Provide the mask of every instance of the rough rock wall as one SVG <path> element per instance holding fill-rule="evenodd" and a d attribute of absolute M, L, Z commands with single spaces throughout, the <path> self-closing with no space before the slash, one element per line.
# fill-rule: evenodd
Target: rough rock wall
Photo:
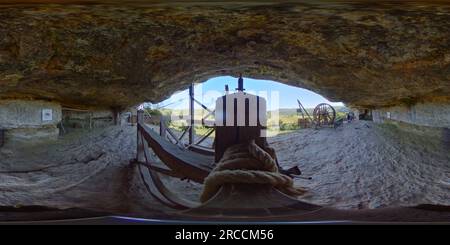
<path fill-rule="evenodd" d="M 422 126 L 426 126 L 446 128 L 450 128 L 450 104 L 442 103 L 420 103 L 409 106 L 399 106 L 376 109 L 372 111 L 373 119 L 376 122 L 383 122 L 387 120 L 392 120 L 399 121 Z"/>
<path fill-rule="evenodd" d="M 35 143 L 44 140 L 50 140 L 57 139 L 59 132 L 57 125 L 61 120 L 61 107 L 58 103 L 52 102 L 29 100 L 31 101 L 17 100 L 8 100 L 4 101 L 0 101 L 0 129 L 6 129 L 6 145 L 12 145 L 20 143 Z M 43 115 L 43 110 L 51 110 L 51 120 L 47 120 Z"/>

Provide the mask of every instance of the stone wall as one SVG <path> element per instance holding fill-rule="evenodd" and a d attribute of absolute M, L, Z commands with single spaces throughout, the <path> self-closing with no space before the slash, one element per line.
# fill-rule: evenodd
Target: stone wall
<path fill-rule="evenodd" d="M 450 128 L 450 104 L 442 103 L 420 103 L 410 106 L 399 106 L 377 109 L 372 111 L 373 119 L 376 122 L 383 122 L 387 120 L 391 120 L 404 122 L 422 126 L 426 126 L 444 128 Z"/>
<path fill-rule="evenodd" d="M 57 125 L 61 120 L 61 106 L 57 103 L 44 101 L 32 100 L 27 101 L 23 100 L 7 100 L 3 101 L 0 101 L 0 129 L 6 129 L 5 145 L 12 145 L 22 143 L 35 143 L 44 140 L 52 140 L 57 139 L 59 132 Z M 43 115 L 46 111 L 48 115 Z"/>

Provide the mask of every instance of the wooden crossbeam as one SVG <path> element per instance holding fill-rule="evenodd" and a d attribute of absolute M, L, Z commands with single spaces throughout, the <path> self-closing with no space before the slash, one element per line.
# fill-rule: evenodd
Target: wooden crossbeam
<path fill-rule="evenodd" d="M 181 141 L 182 139 L 190 129 L 191 126 L 190 125 L 187 129 L 186 127 L 186 131 L 185 129 L 180 137 L 179 137 L 178 141 Z"/>

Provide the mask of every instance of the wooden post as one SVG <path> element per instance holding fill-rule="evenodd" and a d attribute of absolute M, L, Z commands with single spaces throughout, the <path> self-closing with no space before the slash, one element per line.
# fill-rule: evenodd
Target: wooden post
<path fill-rule="evenodd" d="M 93 118 L 92 120 L 93 116 L 93 112 L 90 112 L 89 115 L 89 129 L 91 130 L 93 126 L 92 127 Z"/>
<path fill-rule="evenodd" d="M 189 139 L 189 145 L 193 144 L 194 140 L 194 84 L 191 84 L 189 88 L 189 96 L 190 102 L 189 106 L 190 118 Z"/>
<path fill-rule="evenodd" d="M 160 136 L 165 137 L 166 135 L 166 124 L 164 115 L 161 115 L 160 120 Z"/>
<path fill-rule="evenodd" d="M 450 128 L 444 128 L 443 131 L 443 137 L 444 147 L 448 147 L 446 148 L 450 149 Z"/>
<path fill-rule="evenodd" d="M 144 150 L 144 145 L 142 142 L 142 135 L 140 132 L 139 128 L 144 122 L 144 111 L 142 110 L 138 110 L 137 113 L 137 151 L 136 160 L 140 162 L 144 162 L 145 161 Z"/>

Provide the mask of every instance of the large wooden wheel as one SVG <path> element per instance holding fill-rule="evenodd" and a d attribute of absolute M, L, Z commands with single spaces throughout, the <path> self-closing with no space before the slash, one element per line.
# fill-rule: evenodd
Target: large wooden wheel
<path fill-rule="evenodd" d="M 314 108 L 313 115 L 314 121 L 317 126 L 320 126 L 333 125 L 334 121 L 336 117 L 336 112 L 334 108 L 330 105 L 326 103 L 321 103 Z"/>

